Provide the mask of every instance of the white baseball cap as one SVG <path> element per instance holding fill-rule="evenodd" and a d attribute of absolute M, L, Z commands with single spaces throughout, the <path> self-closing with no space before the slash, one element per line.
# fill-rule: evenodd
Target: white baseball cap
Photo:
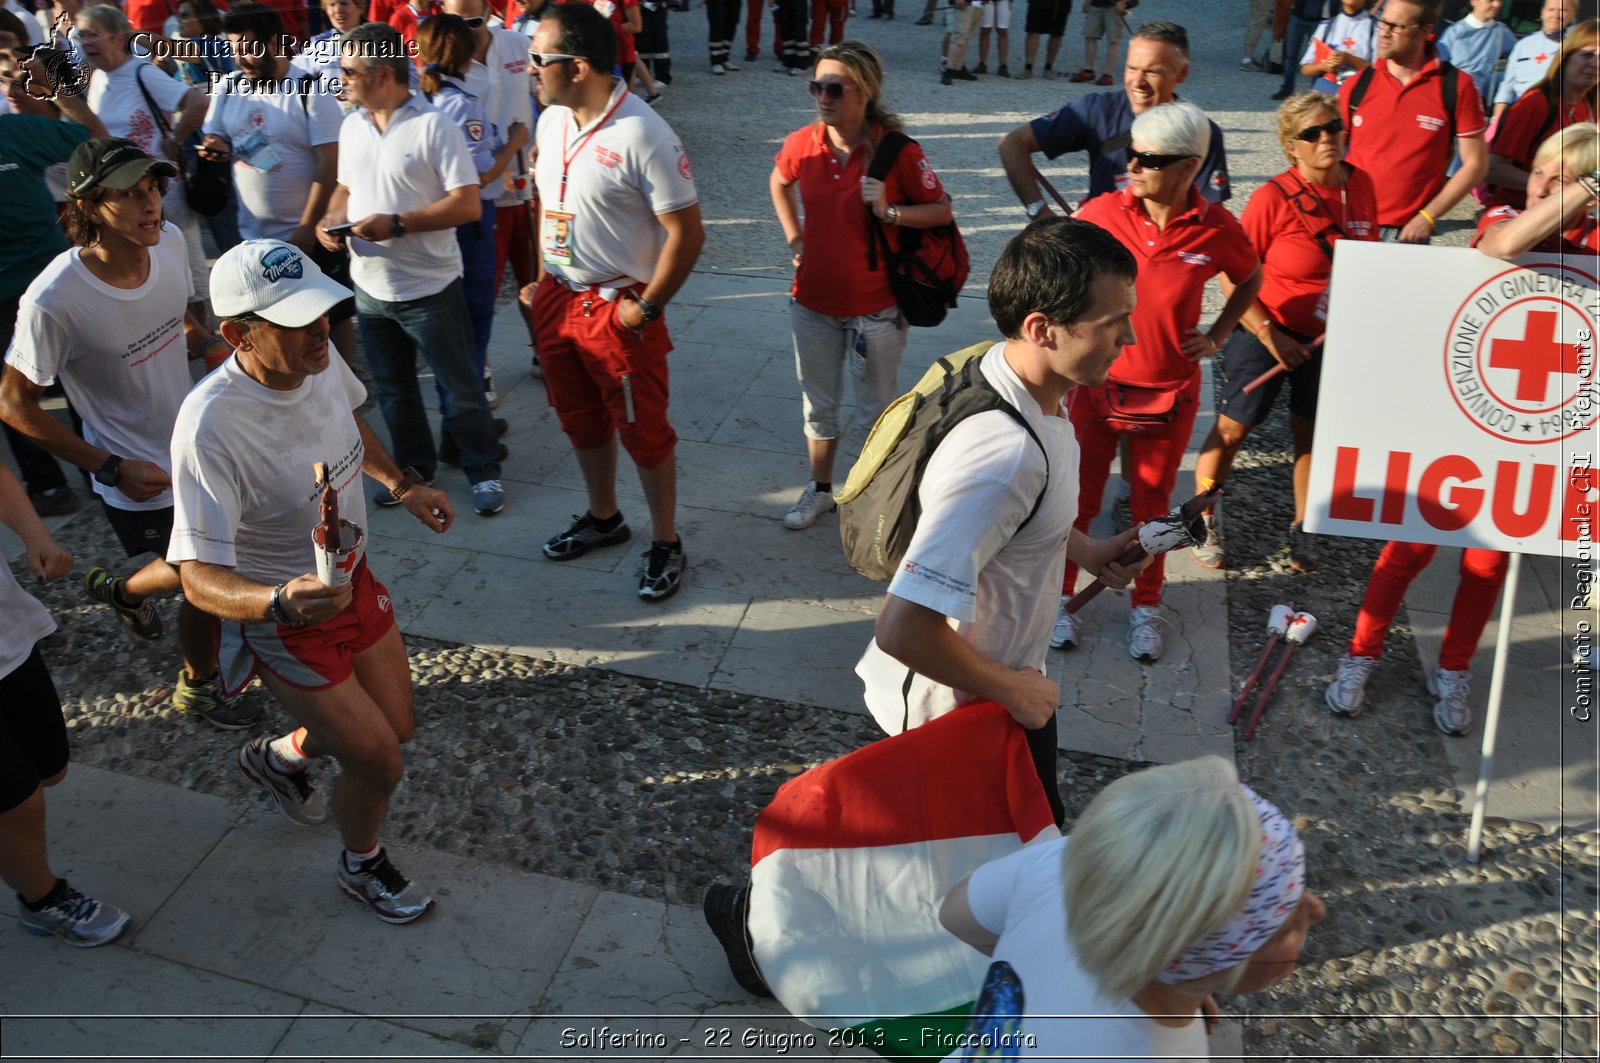
<path fill-rule="evenodd" d="M 279 240 L 251 239 L 234 246 L 217 259 L 210 278 L 211 303 L 218 316 L 225 319 L 252 314 L 285 328 L 299 328 L 309 324 L 355 293 L 328 277 L 312 259 L 295 246 Z"/>

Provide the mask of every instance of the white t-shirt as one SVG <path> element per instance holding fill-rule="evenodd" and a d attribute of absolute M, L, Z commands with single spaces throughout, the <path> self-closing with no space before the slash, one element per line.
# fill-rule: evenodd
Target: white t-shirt
<path fill-rule="evenodd" d="M 476 190 L 480 184 L 465 136 L 453 122 L 416 93 L 391 118 L 387 129 L 380 133 L 368 112 L 360 109 L 344 117 L 339 140 L 338 182 L 349 190 L 347 217 L 355 222 L 375 213 L 388 214 L 414 210 L 442 200 L 448 191 L 469 186 Z M 383 301 L 400 302 L 437 294 L 463 273 L 462 260 L 454 229 L 415 233 L 375 243 L 350 237 L 352 280 L 369 295 Z"/>
<path fill-rule="evenodd" d="M 1203 1023 L 1198 1017 L 1180 1029 L 1154 1023 L 1133 1001 L 1106 999 L 1078 964 L 1069 942 L 1061 864 L 1071 838 L 1065 837 L 1031 845 L 979 868 L 968 880 L 967 899 L 972 914 L 981 925 L 999 936 L 985 984 L 1021 988 L 1021 1021 L 1013 1034 L 1016 1058 L 1129 1059 L 1198 1060 L 1210 1058 Z M 1008 993 L 999 992 L 980 1002 L 975 1012 L 996 1004 L 995 1014 L 1007 1015 Z M 969 1059 L 963 1050 L 948 1059 Z"/>
<path fill-rule="evenodd" d="M 246 578 L 273 585 L 317 570 L 311 534 L 321 515 L 312 464 L 326 462 L 338 491 L 340 516 L 368 532 L 361 480 L 364 449 L 353 412 L 365 399 L 367 392 L 330 345 L 330 366 L 289 393 L 270 389 L 248 377 L 232 357 L 200 383 L 184 403 L 173 436 L 174 525 L 167 560 L 174 563 L 192 559 L 231 568 Z"/>
<path fill-rule="evenodd" d="M 97 279 L 81 261 L 79 249 L 69 249 L 53 259 L 22 295 L 16 331 L 5 360 L 35 384 L 45 388 L 60 378 L 67 396 L 83 420 L 83 439 L 105 451 L 169 468 L 169 441 L 180 405 L 191 386 L 182 321 L 193 292 L 183 233 L 169 222 L 163 224 L 160 243 L 150 251 L 149 276 L 137 289 L 119 289 Z M 92 481 L 93 488 L 113 509 L 156 510 L 172 506 L 170 490 L 138 503 L 117 489 Z"/>
<path fill-rule="evenodd" d="M 490 28 L 491 39 L 486 62 L 472 61 L 465 80 L 467 90 L 480 99 L 495 130 L 493 147 L 496 152 L 506 143 L 511 125 L 519 121 L 532 133 L 534 125 L 532 99 L 529 93 L 528 52 L 528 37 L 513 30 Z M 531 199 L 531 190 L 525 182 L 523 192 L 506 191 L 502 182 L 485 191 L 499 190 L 496 205 L 511 206 Z M 519 165 L 513 159 L 505 172 L 515 177 Z M 528 151 L 524 149 L 521 156 L 526 160 Z"/>
<path fill-rule="evenodd" d="M 1542 80 L 1550 63 L 1561 48 L 1562 38 L 1550 38 L 1540 28 L 1518 41 L 1507 59 L 1505 73 L 1492 102 L 1509 104 L 1514 102 L 1528 89 Z"/>
<path fill-rule="evenodd" d="M 1300 59 L 1301 66 L 1316 62 L 1316 39 L 1335 50 L 1352 54 L 1371 63 L 1374 58 L 1377 25 L 1371 12 L 1364 9 L 1353 16 L 1345 14 L 1339 5 L 1335 4 L 1336 9 L 1332 17 L 1324 20 L 1319 24 Z M 1336 75 L 1340 84 L 1360 71 L 1346 65 L 1340 67 Z M 1312 88 L 1331 92 L 1333 88 L 1320 74 Z"/>
<path fill-rule="evenodd" d="M 575 282 L 594 285 L 623 277 L 648 283 L 667 235 L 654 216 L 682 209 L 698 201 L 687 154 L 666 120 L 618 80 L 598 125 L 578 129 L 571 109 L 555 105 L 541 112 L 535 134 L 538 152 L 535 173 L 543 215 L 540 249 L 547 252 L 554 239 L 553 224 L 556 214 L 568 214 L 571 265 L 546 262 L 549 270 Z M 562 194 L 563 160 L 570 157 L 564 198 Z"/>
<path fill-rule="evenodd" d="M 1004 343 L 998 343 L 983 358 L 980 368 L 1002 397 L 1023 413 L 1048 452 L 1048 481 L 1044 452 L 1007 412 L 996 410 L 970 417 L 950 432 L 926 464 L 918 492 L 922 510 L 917 529 L 887 593 L 944 614 L 954 630 L 980 653 L 1013 669 L 1043 669 L 1065 564 L 1064 549 L 1078 510 L 1078 446 L 1064 407 L 1055 417 L 1044 413 L 1004 357 Z M 939 716 L 975 697 L 915 674 L 909 693 L 903 690 L 908 668 L 883 651 L 873 639 L 857 666 L 869 710 L 887 733 L 894 734 Z M 1032 519 L 1023 526 L 1044 488 L 1045 495 Z"/>
<path fill-rule="evenodd" d="M 21 588 L 7 564 L 0 564 L 0 678 L 7 676 L 26 661 L 38 641 L 56 630 L 56 625 L 51 615 L 40 602 Z"/>
<path fill-rule="evenodd" d="M 89 107 L 101 120 L 110 136 L 132 140 L 151 156 L 177 164 L 178 160 L 169 158 L 161 146 L 166 134 L 161 123 L 172 125 L 172 116 L 182 105 L 189 88 L 139 56 L 132 56 L 110 73 L 96 68 L 90 78 L 86 98 Z M 193 216 L 187 207 L 181 180 L 172 179 L 163 201 L 167 217 L 181 219 Z M 159 119 L 151 113 L 145 92 L 162 113 Z"/>
<path fill-rule="evenodd" d="M 202 132 L 228 137 L 233 147 L 235 161 L 233 169 L 238 202 L 238 222 L 242 237 L 287 240 L 299 223 L 318 164 L 314 147 L 339 143 L 343 113 L 338 103 L 313 76 L 291 72 L 290 78 L 257 87 L 238 73 L 229 76 L 212 96 Z M 303 93 L 298 79 L 306 79 Z"/>

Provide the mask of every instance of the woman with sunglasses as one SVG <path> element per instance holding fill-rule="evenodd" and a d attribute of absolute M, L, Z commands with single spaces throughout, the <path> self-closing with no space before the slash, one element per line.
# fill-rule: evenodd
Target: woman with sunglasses
<path fill-rule="evenodd" d="M 1592 262 L 1600 247 L 1600 225 L 1596 219 L 1600 187 L 1600 126 L 1588 122 L 1570 125 L 1545 140 L 1536 152 L 1528 179 L 1526 211 L 1505 204 L 1489 209 L 1481 220 L 1472 245 L 1491 257 L 1512 260 L 1531 252 L 1571 255 Z M 1470 664 L 1505 580 L 1509 555 L 1497 550 L 1469 548 L 1462 550 L 1457 587 L 1436 668 L 1425 675 L 1428 689 L 1434 698 L 1434 724 L 1447 735 L 1463 735 L 1471 728 Z M 1324 695 L 1331 710 L 1339 715 L 1355 716 L 1364 705 L 1364 686 L 1382 654 L 1389 627 L 1411 582 L 1434 559 L 1436 545 L 1390 541 L 1379 556 L 1368 583 L 1349 647 Z"/>
<path fill-rule="evenodd" d="M 1135 523 L 1166 514 L 1199 406 L 1202 358 L 1211 357 L 1251 304 L 1261 283 L 1259 257 L 1234 216 L 1223 206 L 1206 200 L 1193 185 L 1210 145 L 1211 123 L 1197 106 L 1176 100 L 1147 110 L 1132 122 L 1126 188 L 1090 199 L 1074 216 L 1110 231 L 1138 260 L 1137 302 L 1132 321 L 1135 343 L 1123 349 L 1102 387 L 1073 389 L 1068 410 L 1081 448 L 1078 514 L 1073 526 L 1083 535 L 1098 514 L 1113 460 L 1125 439 L 1128 450 L 1122 466 L 1130 485 L 1129 505 Z M 1163 559 L 1158 554 L 1132 585 L 1128 648 L 1135 660 L 1155 661 L 1164 651 L 1160 612 L 1164 575 Z M 1076 643 L 1076 621 L 1065 607 L 1075 588 L 1078 566 L 1068 557 L 1052 645 L 1067 649 Z M 1199 327 L 1204 288 L 1213 275 L 1237 288 L 1208 332 Z"/>
<path fill-rule="evenodd" d="M 1293 517 L 1288 536 L 1288 566 L 1297 571 L 1313 571 L 1317 561 L 1302 529 L 1321 364 L 1321 336 L 1325 330 L 1334 245 L 1341 239 L 1374 240 L 1378 239 L 1376 190 L 1372 178 L 1344 161 L 1346 134 L 1333 98 L 1311 91 L 1287 99 L 1278 110 L 1278 136 L 1291 166 L 1255 191 L 1240 219 L 1264 264 L 1261 291 L 1221 353 L 1225 382 L 1216 422 L 1204 442 L 1196 467 L 1197 491 L 1225 483 L 1238 450 L 1251 431 L 1265 421 L 1287 380 L 1293 450 Z M 1207 540 L 1192 550 L 1193 559 L 1204 567 L 1223 568 L 1224 554 L 1213 515 L 1207 514 Z M 1268 370 L 1276 374 L 1257 384 Z"/>
<path fill-rule="evenodd" d="M 899 228 L 931 228 L 952 221 L 950 198 L 915 140 L 906 144 L 882 181 L 866 176 L 878 145 L 886 134 L 903 126 L 882 100 L 883 65 L 876 51 L 860 41 L 844 41 L 819 53 L 808 88 L 817 102 L 818 121 L 789 134 L 779 152 L 768 185 L 796 272 L 792 288 L 791 322 L 811 479 L 783 520 L 789 529 L 805 529 L 832 508 L 832 476 L 841 433 L 839 415 L 847 364 L 854 381 L 856 423 L 864 433 L 899 392 L 898 371 L 907 344 L 907 327 L 890 286 L 886 256 L 876 256 L 876 269 L 868 265 L 875 229 L 881 227 L 891 249 L 899 248 Z"/>

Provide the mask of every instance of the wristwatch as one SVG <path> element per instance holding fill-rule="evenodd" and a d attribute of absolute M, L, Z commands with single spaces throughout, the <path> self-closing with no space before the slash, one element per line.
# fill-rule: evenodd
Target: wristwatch
<path fill-rule="evenodd" d="M 406 228 L 402 220 L 400 212 L 391 214 L 391 237 L 400 237 L 406 235 Z"/>
<path fill-rule="evenodd" d="M 662 308 L 645 300 L 640 294 L 634 293 L 632 297 L 641 310 L 641 325 L 646 325 L 662 316 Z"/>
<path fill-rule="evenodd" d="M 390 494 L 396 502 L 401 501 L 406 493 L 414 486 L 424 482 L 423 477 L 412 467 L 407 467 L 402 470 L 402 478 L 400 482 L 390 489 Z"/>
<path fill-rule="evenodd" d="M 1026 215 L 1030 220 L 1036 218 L 1046 205 L 1045 200 L 1041 199 L 1029 204 L 1025 205 L 1025 211 Z"/>
<path fill-rule="evenodd" d="M 125 458 L 112 453 L 93 473 L 95 480 L 108 487 L 116 487 L 119 478 L 120 467 Z"/>

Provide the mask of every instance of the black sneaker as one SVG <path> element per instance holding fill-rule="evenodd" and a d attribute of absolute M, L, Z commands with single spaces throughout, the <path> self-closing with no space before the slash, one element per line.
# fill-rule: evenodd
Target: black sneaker
<path fill-rule="evenodd" d="M 441 431 L 441 439 L 438 451 L 438 459 L 441 464 L 456 467 L 460 466 L 460 448 L 448 431 Z M 509 422 L 505 419 L 495 417 L 494 422 L 497 437 L 503 437 L 509 431 Z M 503 461 L 508 457 L 508 450 L 502 445 L 499 449 L 499 455 L 496 460 Z"/>
<path fill-rule="evenodd" d="M 965 81 L 974 81 L 978 80 L 978 76 L 964 67 L 951 72 L 951 77 L 956 80 Z"/>
<path fill-rule="evenodd" d="M 574 523 L 565 531 L 554 536 L 542 546 L 546 558 L 561 561 L 577 558 L 593 549 L 627 542 L 631 537 L 631 531 L 625 521 L 620 521 L 616 527 L 608 531 L 600 528 L 598 519 L 587 513 L 573 516 Z"/>
<path fill-rule="evenodd" d="M 638 592 L 641 599 L 648 601 L 663 600 L 675 594 L 680 587 L 686 559 L 681 540 L 674 542 L 653 541 L 649 549 L 644 552 Z"/>
<path fill-rule="evenodd" d="M 981 62 L 971 71 L 975 74 L 980 75 L 984 75 L 989 73 L 989 72 L 986 62 Z"/>
<path fill-rule="evenodd" d="M 161 637 L 163 630 L 162 620 L 151 599 L 144 599 L 137 607 L 124 604 L 119 593 L 126 581 L 123 577 L 114 577 L 104 567 L 95 566 L 85 574 L 83 582 L 84 590 L 90 597 L 111 607 L 121 621 L 129 630 L 140 638 L 153 641 Z"/>
<path fill-rule="evenodd" d="M 773 995 L 760 973 L 753 958 L 747 927 L 748 894 L 746 890 L 715 883 L 708 889 L 703 902 L 703 917 L 723 948 L 732 974 L 740 986 L 757 997 L 770 999 Z"/>
<path fill-rule="evenodd" d="M 77 509 L 80 502 L 70 486 L 63 485 L 53 488 L 36 491 L 29 491 L 29 499 L 36 513 L 41 517 L 63 515 Z"/>

